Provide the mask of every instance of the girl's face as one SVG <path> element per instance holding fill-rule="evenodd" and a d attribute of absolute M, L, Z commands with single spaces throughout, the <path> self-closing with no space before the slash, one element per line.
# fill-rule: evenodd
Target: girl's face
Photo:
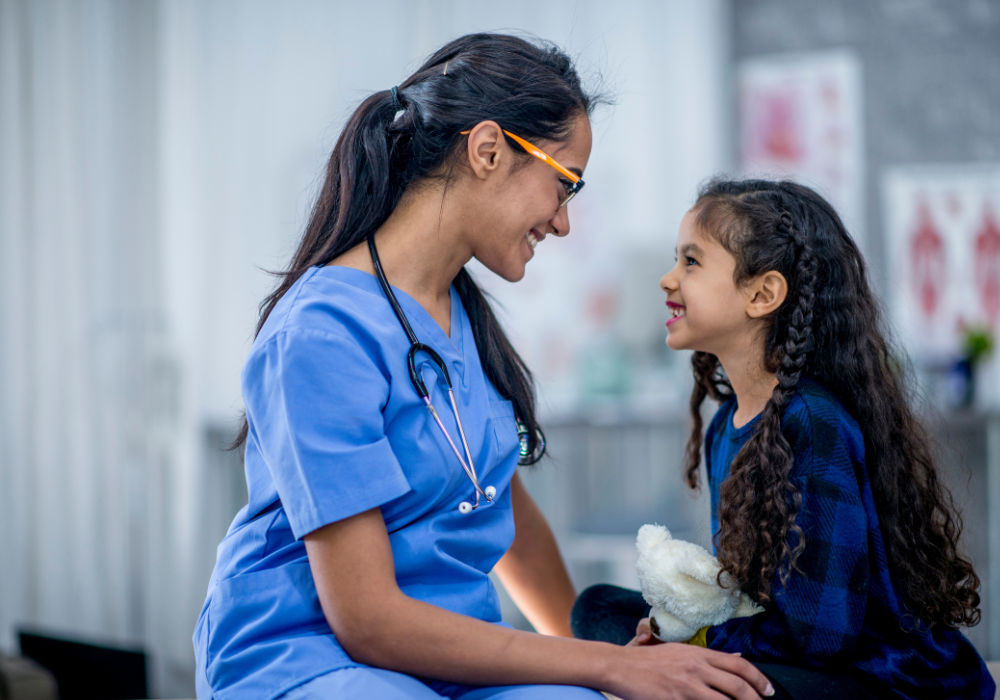
<path fill-rule="evenodd" d="M 529 156 L 514 169 L 514 151 L 505 142 L 503 155 L 507 157 L 506 173 L 500 173 L 484 191 L 475 215 L 475 230 L 471 234 L 474 256 L 486 267 L 508 281 L 518 281 L 524 276 L 526 263 L 534 256 L 535 248 L 549 235 L 564 237 L 570 231 L 569 208 L 558 205 L 566 193 L 563 175 L 542 160 Z M 589 119 L 583 114 L 575 119 L 569 138 L 565 142 L 541 141 L 534 144 L 566 168 L 582 176 L 591 152 L 592 137 Z"/>
<path fill-rule="evenodd" d="M 746 313 L 747 297 L 745 291 L 738 288 L 734 281 L 736 261 L 732 254 L 710 237 L 704 235 L 695 223 L 696 214 L 690 210 L 681 222 L 676 251 L 676 265 L 660 280 L 660 286 L 668 294 L 666 303 L 672 314 L 666 325 L 668 331 L 667 344 L 673 350 L 687 349 L 707 352 L 720 356 L 740 345 L 750 327 L 751 317 Z"/>

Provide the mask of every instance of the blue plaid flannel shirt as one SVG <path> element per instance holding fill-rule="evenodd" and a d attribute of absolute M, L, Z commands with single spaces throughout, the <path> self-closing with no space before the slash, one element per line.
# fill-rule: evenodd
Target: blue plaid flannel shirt
<path fill-rule="evenodd" d="M 926 628 L 904 630 L 904 607 L 892 584 L 878 518 L 865 464 L 864 438 L 858 424 L 829 390 L 805 378 L 783 416 L 783 431 L 792 448 L 795 462 L 790 478 L 803 497 L 796 522 L 804 531 L 806 546 L 785 587 L 776 579 L 772 585 L 773 601 L 764 612 L 749 618 L 738 618 L 707 630 L 708 647 L 725 652 L 740 652 L 751 661 L 819 668 L 842 669 L 878 697 L 914 699 L 970 698 L 993 700 L 996 687 L 977 651 L 959 631 Z M 705 448 L 711 499 L 712 531 L 718 533 L 719 490 L 737 453 L 755 429 L 758 418 L 738 429 L 733 427 L 735 396 L 720 407 L 706 433 Z"/>

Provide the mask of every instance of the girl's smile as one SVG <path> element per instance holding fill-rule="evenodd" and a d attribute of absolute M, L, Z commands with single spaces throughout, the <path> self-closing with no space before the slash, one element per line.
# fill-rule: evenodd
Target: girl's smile
<path fill-rule="evenodd" d="M 666 325 L 668 328 L 674 323 L 684 317 L 685 313 L 685 307 L 682 305 L 668 300 L 666 304 L 672 315 L 672 317 L 666 321 Z"/>

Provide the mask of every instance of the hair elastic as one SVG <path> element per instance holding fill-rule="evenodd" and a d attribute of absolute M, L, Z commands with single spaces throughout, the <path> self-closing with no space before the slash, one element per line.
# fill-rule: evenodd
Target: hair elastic
<path fill-rule="evenodd" d="M 398 91 L 398 86 L 393 86 L 390 91 L 393 104 L 394 108 L 396 112 L 403 110 L 403 107 L 399 98 Z"/>
<path fill-rule="evenodd" d="M 443 72 L 443 75 L 446 76 L 447 74 L 448 66 L 450 62 L 450 58 L 448 61 L 446 61 Z"/>

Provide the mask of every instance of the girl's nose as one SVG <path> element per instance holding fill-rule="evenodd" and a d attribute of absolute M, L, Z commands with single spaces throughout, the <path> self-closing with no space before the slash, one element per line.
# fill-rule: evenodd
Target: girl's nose
<path fill-rule="evenodd" d="M 678 289 L 677 280 L 673 273 L 673 269 L 662 277 L 660 281 L 660 288 L 665 292 L 669 293 Z"/>

